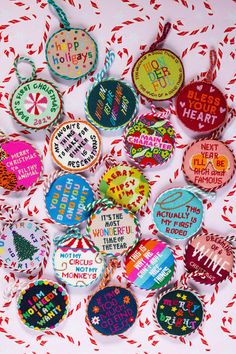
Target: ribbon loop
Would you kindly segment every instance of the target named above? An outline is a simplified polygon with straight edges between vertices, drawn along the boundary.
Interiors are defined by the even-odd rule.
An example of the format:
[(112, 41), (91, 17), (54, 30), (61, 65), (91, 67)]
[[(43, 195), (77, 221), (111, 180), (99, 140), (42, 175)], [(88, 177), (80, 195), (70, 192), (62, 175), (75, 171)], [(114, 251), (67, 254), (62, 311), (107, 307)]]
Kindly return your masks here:
[(111, 66), (115, 58), (115, 53), (113, 51), (109, 50), (107, 54), (105, 59), (105, 63), (104, 67), (94, 78), (95, 81), (99, 83), (99, 82), (103, 81), (103, 80)]
[[(9, 286), (5, 287), (4, 291), (3, 292), (3, 299), (8, 302), (9, 300), (10, 302), (18, 291), (19, 290), (26, 286), (29, 282), (29, 280), (22, 279), (18, 279), (16, 280), (12, 278), (10, 278)], [(7, 305), (3, 306), (6, 307), (6, 306)]]
[[(36, 76), (36, 68), (34, 63), (31, 59), (21, 56), (19, 57), (17, 57), (14, 62), (14, 67), (16, 74), (17, 77), (20, 83), (22, 83), (33, 80)], [(30, 64), (32, 68), (32, 72), (31, 76), (27, 77), (21, 76), (18, 70), (18, 65), (21, 61), (21, 63), (24, 62)]]
[(80, 229), (77, 227), (71, 227), (70, 229), (69, 227), (66, 233), (67, 234), (60, 235), (55, 237), (53, 240), (54, 245), (56, 246), (63, 242), (65, 240), (69, 238), (70, 237), (75, 237), (79, 239), (81, 239), (83, 237), (80, 232)]
[(68, 29), (70, 28), (70, 24), (68, 20), (67, 19), (65, 12), (53, 1), (55, 0), (48, 0), (48, 4), (52, 5), (56, 11), (61, 22), (63, 24), (64, 28)]
[(192, 192), (192, 193), (200, 195), (203, 198), (207, 198), (209, 200), (214, 201), (216, 198), (216, 193), (214, 192), (206, 192), (203, 190), (193, 185), (188, 185), (183, 188), (185, 189)]
[(95, 173), (97, 170), (103, 163), (103, 161), (108, 169), (110, 165), (111, 166), (117, 165), (117, 162), (115, 158), (110, 154), (105, 154), (99, 158), (99, 161), (94, 164), (89, 171), (92, 173)]
[(158, 35), (157, 40), (150, 46), (149, 51), (153, 51), (157, 49), (157, 46), (163, 42), (166, 38), (171, 28), (171, 24), (172, 23), (168, 22), (164, 25), (164, 27), (163, 31), (161, 35)]
[(167, 119), (171, 113), (171, 109), (169, 108), (156, 107), (154, 104), (151, 104), (151, 110), (153, 114), (156, 117), (160, 119)]
[(217, 54), (215, 50), (213, 48), (210, 52), (210, 66), (208, 71), (206, 75), (205, 81), (208, 83), (212, 83), (214, 79), (213, 76), (213, 72), (217, 62)]
[(101, 199), (96, 200), (93, 202), (88, 204), (86, 208), (87, 211), (89, 211), (98, 207), (102, 207), (103, 205), (105, 206), (112, 207), (116, 205), (109, 199), (107, 198), (103, 198)]
[(99, 290), (104, 289), (107, 284), (110, 280), (111, 278), (118, 266), (119, 262), (117, 258), (111, 258), (109, 262), (105, 271), (102, 279), (99, 286)]

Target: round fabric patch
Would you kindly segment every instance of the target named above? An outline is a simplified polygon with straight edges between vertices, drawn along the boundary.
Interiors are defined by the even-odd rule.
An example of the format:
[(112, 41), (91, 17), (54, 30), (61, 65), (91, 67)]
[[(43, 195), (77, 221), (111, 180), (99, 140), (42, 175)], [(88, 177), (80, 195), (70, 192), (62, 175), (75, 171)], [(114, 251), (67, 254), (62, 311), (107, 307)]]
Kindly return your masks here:
[(176, 104), (176, 108), (177, 114), (179, 118), (183, 123), (186, 127), (195, 132), (204, 133), (212, 132), (220, 126), (225, 120), (227, 112), (227, 103), (225, 98), (222, 92), (218, 88), (211, 84), (202, 81), (200, 82), (196, 82), (189, 84), (183, 88), (180, 92), (177, 97)]
[(31, 273), (35, 270), (40, 268), (44, 258), (45, 258), (48, 247), (48, 243), (45, 234), (45, 230), (39, 225), (30, 220), (23, 220), (10, 224), (12, 225), (6, 224), (1, 232), (0, 237), (0, 257), (3, 261), (5, 266), (15, 271)]
[(110, 286), (111, 287), (106, 287), (100, 290), (93, 295), (88, 305), (87, 313), (89, 321), (92, 326), (95, 330), (104, 335), (117, 335), (123, 333), (131, 327), (134, 323), (136, 319), (138, 309), (136, 300), (130, 291), (124, 288), (120, 287)]
[(186, 247), (185, 255), (184, 259), (185, 261), (185, 266), (188, 272), (192, 272), (196, 270), (204, 273), (204, 277), (202, 276), (194, 276), (193, 279), (203, 284), (208, 284), (210, 285), (217, 284), (227, 279), (231, 272), (234, 266), (234, 255), (233, 250), (231, 244), (222, 237), (217, 235), (211, 234), (199, 234), (190, 240)]
[(150, 51), (141, 56), (137, 61), (134, 66), (132, 72), (132, 77), (134, 85), (139, 93), (143, 96), (149, 99), (156, 100), (166, 100), (176, 95), (183, 83), (184, 79), (184, 71), (182, 63), (180, 59), (172, 52), (168, 50), (164, 49), (157, 49), (159, 50)]
[(13, 94), (10, 102), (10, 106), (11, 112), (16, 121), (25, 127), (29, 128), (38, 129), (36, 130), (46, 128), (58, 121), (62, 114), (63, 109), (63, 105), (62, 98), (61, 94), (55, 86), (50, 83), (43, 80), (36, 79), (24, 83), (17, 88)]
[(146, 114), (138, 117), (133, 121), (129, 125), (126, 129), (124, 136), (124, 140), (125, 148), (128, 154), (141, 168), (150, 167), (155, 167), (161, 165), (169, 160), (173, 153), (175, 142), (175, 133), (171, 124), (168, 120), (158, 119), (152, 114)]
[(45, 280), (39, 280), (29, 284), (24, 290), (22, 290), (18, 299), (18, 313), (22, 322), (28, 327), (35, 330), (41, 330), (41, 331), (53, 329), (66, 318), (68, 310), (69, 297), (64, 288), (58, 284), (54, 282)]
[(55, 75), (65, 79), (73, 79), (78, 80), (94, 70), (97, 63), (97, 58), (98, 52), (96, 43), (90, 35), (84, 30), (76, 28), (71, 28), (69, 29), (61, 29), (53, 34), (48, 41), (46, 45), (46, 59), (50, 69)]
[(171, 251), (165, 243), (159, 240), (155, 239), (144, 239), (139, 241), (135, 247), (129, 252), (125, 259), (124, 263), (127, 279), (136, 286), (142, 289), (149, 290), (159, 289), (166, 285), (171, 279), (174, 273), (174, 259), (173, 255)]
[(110, 168), (105, 173), (102, 177), (99, 183), (99, 188), (101, 196), (112, 199), (115, 203), (119, 204), (128, 209), (134, 212), (138, 211), (146, 204), (149, 197), (150, 191), (150, 186), (148, 181), (140, 171), (136, 168), (124, 164), (120, 164)]
[(166, 191), (159, 196), (156, 201), (154, 206), (153, 213), (153, 218), (158, 231), (167, 237), (174, 239), (184, 240), (196, 234), (201, 227), (203, 219), (203, 204), (201, 200), (193, 193), (183, 188), (175, 188)]
[(158, 298), (155, 310), (155, 320), (164, 331), (173, 336), (179, 336), (179, 337), (191, 334), (200, 326), (203, 320), (204, 314), (204, 310), (201, 302), (198, 296), (196, 296), (192, 291), (186, 290), (179, 289), (175, 290), (171, 290), (163, 294)]
[(59, 244), (56, 249), (54, 253), (53, 262), (54, 270), (57, 277), (63, 282), (71, 286), (78, 287), (84, 287), (89, 286), (99, 279), (103, 273), (105, 269), (106, 264), (103, 256), (91, 248), (80, 248), (80, 239), (71, 237), (67, 240)]
[(8, 140), (1, 143), (0, 146), (0, 186), (7, 190), (14, 191), (20, 191), (28, 189), (36, 183), (40, 177), (43, 167), (40, 155), (34, 147), (29, 143), (25, 141), (17, 140)]
[(233, 176), (235, 172), (235, 157), (231, 151), (223, 142), (211, 139), (203, 139), (195, 142), (190, 145), (185, 152), (182, 167), (188, 181), (201, 188), (207, 191), (217, 190), (227, 184)]
[(115, 80), (111, 79), (103, 80), (103, 81), (92, 87), (92, 88), (88, 95), (86, 103), (86, 113), (89, 120), (96, 126), (103, 129), (110, 130), (118, 129), (126, 125), (133, 117), (136, 112), (138, 103), (137, 97), (133, 89), (127, 84), (122, 81)]
[(104, 206), (96, 210), (90, 217), (88, 221), (87, 228), (87, 233), (90, 237), (98, 251), (102, 253), (111, 255), (118, 256), (123, 254), (134, 245), (135, 241), (139, 238), (140, 234), (140, 228), (138, 220), (134, 214), (126, 209), (117, 206), (113, 207), (108, 207)]
[(65, 170), (77, 172), (85, 170), (91, 167), (97, 160), (100, 154), (101, 146), (101, 141), (99, 135), (97, 131), (92, 125), (87, 122), (74, 120), (62, 123), (54, 132), (52, 136), (51, 135), (50, 146), (51, 150), (53, 159), (61, 168)]
[(61, 224), (69, 226), (75, 225), (79, 224), (88, 218), (89, 214), (86, 210), (86, 205), (94, 201), (94, 197), (93, 192), (89, 184), (82, 176), (73, 174), (65, 174), (58, 177), (54, 180), (50, 186), (49, 191), (46, 193), (45, 198), (46, 207), (49, 215), (53, 220)]

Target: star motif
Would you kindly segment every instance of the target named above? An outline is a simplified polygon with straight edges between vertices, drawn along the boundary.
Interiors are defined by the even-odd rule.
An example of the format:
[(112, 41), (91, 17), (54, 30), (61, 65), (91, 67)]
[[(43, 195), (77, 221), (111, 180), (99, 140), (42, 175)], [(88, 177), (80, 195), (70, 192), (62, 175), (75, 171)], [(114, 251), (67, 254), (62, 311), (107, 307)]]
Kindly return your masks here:
[(176, 307), (172, 307), (171, 310), (172, 312), (176, 312), (177, 310), (177, 308)]
[(94, 306), (92, 310), (93, 313), (98, 313), (100, 310), (98, 306)]
[(182, 295), (182, 299), (185, 300), (187, 299), (187, 296), (186, 295)]
[(187, 327), (185, 326), (183, 326), (181, 327), (182, 331), (186, 331)]
[(129, 304), (130, 302), (130, 297), (128, 296), (124, 296), (123, 301), (125, 304)]
[(181, 297), (181, 294), (179, 293), (178, 292), (176, 296), (179, 298)]
[(91, 320), (92, 324), (97, 325), (99, 324), (100, 320), (99, 316), (94, 316)]
[(168, 327), (168, 329), (172, 329), (172, 325), (168, 325), (167, 329)]
[(199, 317), (195, 317), (195, 320), (198, 321), (199, 321)]
[(164, 305), (160, 305), (160, 308), (163, 309), (166, 307)]

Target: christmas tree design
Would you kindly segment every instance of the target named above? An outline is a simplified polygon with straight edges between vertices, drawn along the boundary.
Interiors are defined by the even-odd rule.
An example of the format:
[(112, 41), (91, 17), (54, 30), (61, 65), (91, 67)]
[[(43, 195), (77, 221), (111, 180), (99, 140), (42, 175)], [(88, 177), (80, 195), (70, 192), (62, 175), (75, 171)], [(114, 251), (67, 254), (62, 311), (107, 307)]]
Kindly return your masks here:
[(38, 251), (38, 250), (39, 249), (34, 246), (27, 240), (22, 236), (15, 231), (13, 231), (13, 239), (15, 247), (19, 260), (22, 261), (26, 259), (32, 260), (33, 255)]

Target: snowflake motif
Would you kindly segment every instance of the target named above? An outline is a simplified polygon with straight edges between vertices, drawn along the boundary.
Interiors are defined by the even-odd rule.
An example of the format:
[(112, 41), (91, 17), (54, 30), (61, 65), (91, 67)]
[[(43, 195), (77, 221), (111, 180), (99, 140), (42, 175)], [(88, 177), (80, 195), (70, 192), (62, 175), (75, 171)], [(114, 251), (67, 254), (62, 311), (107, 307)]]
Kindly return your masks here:
[(130, 297), (128, 296), (124, 296), (123, 300), (124, 304), (129, 304), (130, 302)]
[(39, 115), (45, 111), (47, 107), (48, 101), (46, 97), (37, 92), (38, 93), (29, 93), (29, 94), (25, 100), (24, 102), (25, 108), (27, 112), (33, 115)]
[(100, 309), (98, 306), (94, 306), (92, 311), (94, 312), (92, 313), (97, 313), (101, 310)]
[(91, 321), (93, 323), (91, 324), (98, 325), (100, 322), (100, 320), (99, 316), (94, 316)]

